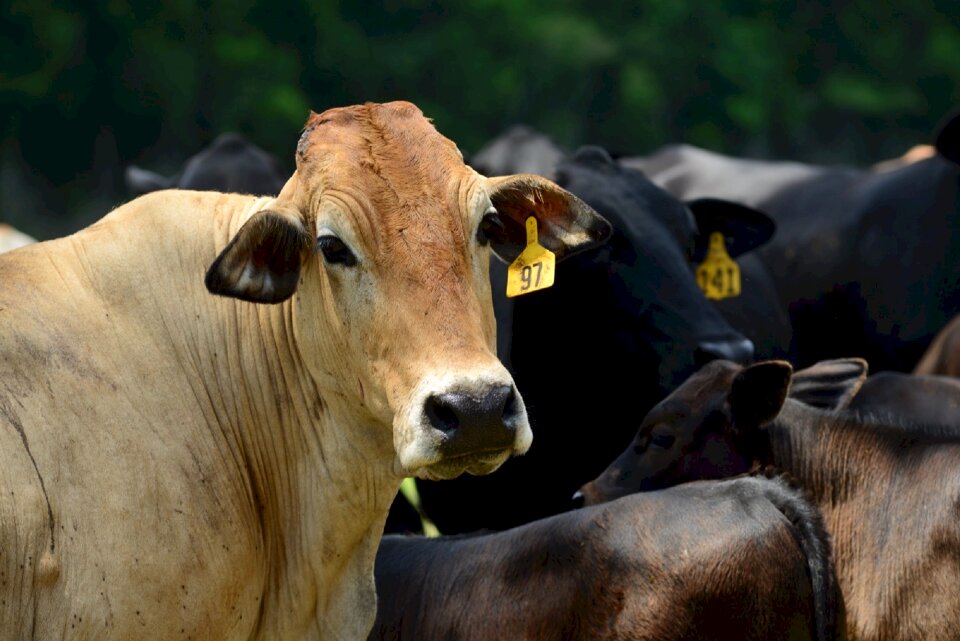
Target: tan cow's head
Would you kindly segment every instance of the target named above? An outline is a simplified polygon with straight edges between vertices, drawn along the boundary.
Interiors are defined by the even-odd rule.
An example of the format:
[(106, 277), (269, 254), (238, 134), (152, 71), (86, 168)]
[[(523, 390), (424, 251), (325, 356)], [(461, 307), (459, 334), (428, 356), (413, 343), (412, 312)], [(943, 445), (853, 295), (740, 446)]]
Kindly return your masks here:
[(438, 133), (415, 105), (400, 102), (333, 109), (310, 116), (297, 149), (297, 169), (272, 206), (252, 216), (209, 269), (206, 286), (214, 293), (261, 303), (290, 301), (297, 347), (318, 388), (348, 404), (361, 420), (374, 426), (391, 425), (398, 473), (445, 479), (466, 472), (477, 474), (492, 472), (511, 455), (526, 452), (532, 438), (524, 406), (508, 372), (494, 355), (495, 329), (488, 272), (490, 249), (507, 262), (514, 260), (525, 244), (524, 220), (532, 213), (539, 221), (540, 242), (561, 257), (606, 239), (610, 225), (576, 197), (544, 179), (529, 174), (487, 179), (466, 166), (456, 146)]

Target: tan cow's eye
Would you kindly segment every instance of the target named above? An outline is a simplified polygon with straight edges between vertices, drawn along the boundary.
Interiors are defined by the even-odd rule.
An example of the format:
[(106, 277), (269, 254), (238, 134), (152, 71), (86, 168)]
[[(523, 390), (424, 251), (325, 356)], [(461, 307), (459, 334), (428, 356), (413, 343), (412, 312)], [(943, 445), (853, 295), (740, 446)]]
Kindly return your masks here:
[(317, 238), (317, 246), (319, 250), (323, 255), (325, 260), (328, 264), (338, 264), (350, 267), (357, 265), (357, 258), (342, 240), (335, 236), (331, 235), (324, 235)]
[(491, 207), (484, 215), (477, 230), (477, 240), (480, 245), (484, 246), (488, 244), (491, 238), (502, 236), (505, 228), (498, 212)]

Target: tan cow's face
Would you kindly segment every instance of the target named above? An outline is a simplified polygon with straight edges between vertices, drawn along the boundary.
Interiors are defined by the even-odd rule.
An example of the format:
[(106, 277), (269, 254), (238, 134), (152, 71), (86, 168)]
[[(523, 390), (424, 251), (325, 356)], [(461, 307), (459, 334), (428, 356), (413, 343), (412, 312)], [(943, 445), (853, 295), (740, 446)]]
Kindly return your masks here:
[(212, 292), (260, 302), (279, 302), (291, 297), (297, 345), (319, 389), (333, 390), (356, 409), (359, 420), (391, 426), (398, 473), (446, 479), (466, 471), (477, 475), (493, 471), (511, 455), (526, 452), (532, 438), (524, 406), (508, 372), (495, 357), (495, 327), (488, 273), (491, 246), (504, 260), (513, 260), (525, 244), (523, 222), (528, 215), (538, 216), (542, 243), (562, 256), (605, 239), (609, 225), (574, 196), (533, 175), (486, 179), (465, 166), (456, 145), (440, 135), (416, 107), (406, 102), (335, 109), (310, 117), (297, 150), (298, 169), (269, 210), (255, 214), (211, 267), (207, 281)]

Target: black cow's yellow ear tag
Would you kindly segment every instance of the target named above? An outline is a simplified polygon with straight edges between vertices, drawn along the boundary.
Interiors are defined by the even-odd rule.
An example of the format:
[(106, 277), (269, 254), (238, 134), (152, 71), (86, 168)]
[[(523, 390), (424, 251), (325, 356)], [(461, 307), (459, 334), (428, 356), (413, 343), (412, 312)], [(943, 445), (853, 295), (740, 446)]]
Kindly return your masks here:
[(707, 298), (713, 300), (719, 300), (739, 296), (741, 292), (741, 275), (739, 266), (727, 253), (724, 236), (721, 232), (711, 232), (709, 240), (707, 254), (702, 264), (697, 268), (696, 273), (697, 282)]
[(538, 243), (538, 235), (537, 220), (533, 215), (526, 219), (526, 228), (527, 246), (512, 264), (508, 267), (507, 286), (507, 297), (513, 297), (550, 287), (554, 284), (555, 254)]

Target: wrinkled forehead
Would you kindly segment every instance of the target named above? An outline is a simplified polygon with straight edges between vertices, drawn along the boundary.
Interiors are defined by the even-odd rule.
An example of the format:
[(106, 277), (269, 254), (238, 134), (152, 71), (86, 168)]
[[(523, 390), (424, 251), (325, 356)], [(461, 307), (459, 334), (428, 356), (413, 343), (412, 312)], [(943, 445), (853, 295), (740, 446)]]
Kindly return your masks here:
[(387, 192), (398, 201), (417, 201), (426, 196), (444, 196), (446, 191), (473, 172), (464, 164), (462, 155), (454, 143), (440, 134), (416, 106), (404, 101), (382, 104), (369, 104), (331, 109), (320, 114), (311, 114), (297, 147), (297, 169), (313, 188), (334, 185), (342, 189), (352, 189), (375, 195), (379, 192)]

